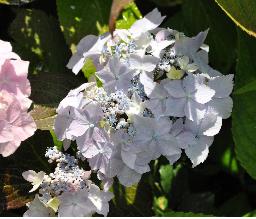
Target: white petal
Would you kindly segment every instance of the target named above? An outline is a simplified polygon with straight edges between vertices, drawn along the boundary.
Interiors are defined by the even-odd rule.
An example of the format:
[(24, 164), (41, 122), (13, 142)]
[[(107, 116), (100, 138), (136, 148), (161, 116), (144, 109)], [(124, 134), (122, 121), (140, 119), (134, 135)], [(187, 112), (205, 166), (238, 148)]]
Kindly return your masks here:
[(139, 182), (141, 178), (141, 174), (140, 174), (126, 166), (124, 166), (124, 168), (122, 170), (117, 176), (121, 184), (128, 187), (132, 186), (132, 185), (137, 183)]
[(200, 134), (208, 136), (212, 136), (216, 135), (220, 131), (222, 124), (222, 118), (220, 116), (219, 117), (215, 111), (208, 108), (208, 110), (203, 119), (201, 120), (200, 125), (200, 131), (199, 129)]
[(184, 111), (186, 104), (186, 98), (168, 98), (166, 101), (166, 110), (165, 115), (168, 116), (182, 117), (185, 116), (185, 111)]
[(216, 93), (215, 92), (215, 97), (217, 98), (221, 98), (228, 97), (231, 93), (233, 89), (233, 79), (234, 75), (230, 74), (231, 75), (224, 75), (220, 77), (215, 77), (215, 78), (210, 80), (209, 82), (209, 86), (213, 89), (214, 89)]
[(190, 133), (192, 132), (186, 131), (181, 132), (177, 137), (176, 137), (179, 144), (179, 147), (183, 149), (187, 148), (189, 144), (194, 144), (196, 143), (194, 134)]
[(165, 138), (161, 137), (159, 140), (159, 146), (161, 151), (160, 151), (162, 155), (167, 156), (175, 155), (181, 153), (181, 151), (178, 147), (178, 143), (177, 141), (174, 137), (170, 135), (170, 136)]
[(181, 154), (182, 153), (177, 153), (179, 154), (175, 154), (168, 156), (166, 156), (166, 157), (171, 165), (173, 164), (180, 158)]
[(192, 167), (194, 167), (201, 163), (203, 163), (207, 157), (209, 152), (209, 148), (213, 141), (213, 137), (209, 137), (203, 136), (198, 140), (197, 144), (191, 145), (187, 148), (185, 150), (186, 155), (188, 156), (191, 161), (193, 165)]
[(215, 111), (218, 115), (224, 119), (226, 119), (230, 117), (232, 111), (233, 105), (233, 100), (229, 97), (225, 98), (215, 98), (208, 103), (208, 107)]
[(217, 117), (216, 121), (213, 126), (209, 127), (203, 132), (204, 135), (209, 136), (213, 136), (219, 133), (220, 130), (222, 125), (222, 118), (218, 116)]
[(35, 178), (37, 174), (36, 172), (32, 170), (29, 170), (24, 172), (23, 171), (22, 175), (25, 180), (29, 182), (33, 182), (33, 181)]
[(166, 16), (162, 17), (160, 11), (159, 13), (158, 9), (155, 9), (149, 13), (143, 18), (137, 21), (133, 24), (129, 30), (130, 32), (133, 36), (137, 36), (144, 32), (152, 30), (159, 26), (162, 22)]
[(150, 95), (154, 89), (156, 85), (156, 82), (153, 81), (153, 75), (149, 73), (143, 72), (140, 75), (140, 82), (143, 84), (145, 93), (148, 95)]
[(79, 71), (83, 68), (85, 61), (85, 57), (83, 55), (76, 53), (70, 58), (70, 59), (67, 65), (67, 68), (72, 69), (73, 73), (77, 75)]
[(81, 54), (82, 54), (88, 51), (94, 46), (98, 39), (98, 37), (94, 35), (88, 35), (86, 36), (80, 40), (80, 41), (77, 46), (77, 52)]
[(185, 56), (178, 58), (177, 61), (181, 69), (185, 69), (189, 63), (189, 57)]
[(205, 85), (201, 85), (197, 90), (192, 96), (193, 96), (192, 98), (199, 103), (204, 104), (210, 101), (215, 94), (215, 91), (207, 86)]
[(130, 152), (131, 151), (126, 151), (122, 150), (121, 152), (121, 156), (123, 161), (129, 168), (133, 169), (135, 168), (135, 164), (137, 157), (137, 155)]
[(164, 100), (156, 99), (151, 99), (153, 100), (149, 100), (145, 101), (145, 106), (152, 111), (152, 112), (156, 118), (161, 118), (159, 117), (165, 116), (166, 111), (166, 107), (165, 102)]
[(196, 53), (202, 45), (208, 33), (208, 30), (201, 32), (196, 36), (191, 38), (186, 37), (176, 41), (174, 48), (177, 54), (187, 55), (188, 56), (192, 58), (194, 53)]
[(133, 54), (132, 54), (129, 59), (129, 64), (131, 69), (142, 70), (148, 72), (150, 72), (154, 70), (159, 61), (159, 58), (152, 56), (148, 55), (144, 55), (143, 57)]
[(204, 116), (206, 112), (206, 106), (196, 102), (194, 100), (190, 99), (188, 99), (184, 109), (186, 117), (190, 120), (195, 121), (201, 120)]
[(172, 80), (168, 81), (168, 82), (164, 84), (164, 87), (172, 97), (179, 98), (185, 97), (185, 93), (182, 85), (182, 81), (180, 80)]

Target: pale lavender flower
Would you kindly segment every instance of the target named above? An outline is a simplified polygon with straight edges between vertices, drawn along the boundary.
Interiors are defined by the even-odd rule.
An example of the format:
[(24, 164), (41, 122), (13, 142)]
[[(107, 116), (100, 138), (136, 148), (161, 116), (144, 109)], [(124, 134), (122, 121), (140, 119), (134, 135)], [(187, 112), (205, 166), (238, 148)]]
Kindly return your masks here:
[(174, 156), (178, 159), (181, 152), (176, 138), (172, 135), (170, 133), (172, 125), (171, 121), (167, 118), (162, 118), (158, 119), (135, 116), (133, 120), (134, 125), (136, 132), (133, 140), (133, 144), (137, 146), (137, 148), (145, 153), (145, 161), (149, 163), (151, 159), (152, 160), (157, 159), (161, 154), (168, 157), (172, 157)]
[(103, 83), (103, 86), (105, 90), (109, 93), (113, 92), (117, 90), (122, 90), (125, 94), (131, 86), (131, 81), (134, 75), (134, 71), (128, 68), (129, 67), (125, 64), (120, 62), (119, 58), (115, 57), (114, 57), (109, 60), (109, 61), (107, 66), (102, 70), (96, 73), (96, 74), (100, 79)]
[(194, 167), (203, 162), (204, 162), (207, 157), (209, 152), (209, 148), (212, 144), (214, 138), (212, 137), (218, 133), (220, 129), (222, 124), (222, 120), (221, 117), (217, 116), (214, 112), (208, 111), (204, 118), (200, 121), (194, 121), (194, 122), (187, 119), (185, 122), (185, 130), (190, 132), (194, 134), (195, 138), (195, 140), (190, 143), (189, 144), (187, 148), (185, 148), (185, 152), (190, 159)]
[(95, 128), (93, 133), (90, 137), (87, 133), (82, 136), (78, 137), (76, 140), (78, 147), (80, 151), (85, 158), (88, 158), (89, 163), (92, 170), (99, 170), (101, 173), (106, 174), (106, 170), (108, 166), (109, 161), (113, 152), (114, 148), (113, 144), (111, 143), (107, 133), (102, 129), (96, 128)]
[(73, 140), (77, 137), (81, 136), (87, 132), (89, 132), (91, 136), (92, 134), (94, 129), (98, 124), (98, 122), (102, 119), (103, 115), (103, 113), (100, 107), (96, 104), (92, 103), (85, 106), (86, 107), (82, 110), (76, 109), (77, 108), (68, 107), (62, 114), (58, 114), (55, 120), (55, 131), (58, 138), (58, 139), (62, 140), (66, 139)]
[(194, 75), (190, 74), (182, 80), (172, 80), (163, 85), (168, 92), (173, 98), (169, 98), (167, 101), (167, 106), (166, 115), (181, 117), (185, 116), (189, 119), (193, 121), (199, 120), (203, 118), (206, 112), (206, 108), (205, 104), (211, 100), (215, 93), (215, 91), (203, 83), (204, 81), (204, 77), (199, 75)]
[(129, 31), (134, 37), (146, 32), (149, 31), (153, 30), (159, 26), (163, 21), (165, 17), (166, 16), (161, 16), (161, 13), (157, 10), (159, 9), (155, 9), (149, 13), (143, 18), (137, 21), (133, 24), (129, 30)]
[(230, 74), (231, 75), (226, 75), (214, 77), (209, 79), (208, 86), (211, 88), (215, 90), (215, 95), (214, 95), (212, 100), (208, 103), (208, 107), (214, 111), (221, 117), (226, 120), (230, 116), (232, 111), (233, 103), (232, 99), (228, 96), (231, 94), (233, 87), (233, 79), (234, 75)]

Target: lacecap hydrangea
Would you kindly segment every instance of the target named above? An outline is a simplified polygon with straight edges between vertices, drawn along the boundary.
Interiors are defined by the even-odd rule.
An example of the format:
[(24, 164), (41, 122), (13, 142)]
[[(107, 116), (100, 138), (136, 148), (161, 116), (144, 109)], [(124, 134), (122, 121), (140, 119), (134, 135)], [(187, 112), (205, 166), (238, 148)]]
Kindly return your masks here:
[[(208, 46), (203, 43), (209, 30), (202, 32), (191, 38), (186, 36), (182, 33), (172, 29), (159, 27), (165, 18), (156, 8), (143, 18), (135, 22), (129, 30), (119, 29), (114, 31), (113, 36), (109, 33), (99, 36), (89, 35), (83, 38), (77, 46), (77, 51), (71, 58), (67, 66), (76, 74), (81, 70), (88, 59), (92, 60), (97, 70), (94, 79), (102, 81), (102, 86), (97, 86), (96, 82), (85, 83), (76, 89), (70, 91), (59, 105), (55, 122), (55, 132), (59, 140), (63, 140), (65, 151), (70, 147), (71, 141), (75, 141), (77, 145), (77, 158), (88, 162), (92, 172), (97, 174), (98, 179), (102, 181), (104, 188), (104, 193), (108, 191), (115, 176), (123, 186), (130, 186), (139, 182), (143, 173), (150, 172), (149, 162), (165, 155), (171, 164), (177, 162), (183, 150), (192, 163), (193, 168), (206, 160), (215, 135), (221, 130), (222, 120), (228, 118), (231, 114), (233, 103), (230, 97), (233, 87), (233, 75), (224, 75), (208, 65)], [(76, 197), (80, 200), (81, 193), (69, 193), (71, 197)], [(88, 215), (88, 211), (84, 209), (84, 215)], [(84, 199), (88, 196), (88, 188)]]
[(99, 36), (90, 35), (83, 38), (77, 46), (77, 51), (66, 66), (78, 74), (87, 59), (92, 59), (97, 69), (96, 77), (103, 83), (103, 87), (97, 87), (95, 83), (87, 83), (70, 92), (60, 104), (57, 110), (58, 115), (55, 122), (55, 130), (60, 140), (76, 141), (78, 149), (82, 155), (89, 163), (93, 171), (97, 171), (107, 182), (116, 176), (123, 185), (128, 186), (138, 182), (143, 173), (150, 171), (149, 162), (158, 158), (162, 155), (166, 157), (172, 164), (178, 160), (183, 150), (190, 159), (194, 167), (201, 163), (206, 159), (214, 137), (221, 129), (222, 121), (230, 116), (233, 103), (230, 97), (233, 87), (233, 75), (224, 75), (208, 66), (208, 46), (203, 43), (209, 30), (202, 32), (191, 38), (179, 32), (168, 28), (158, 28), (164, 18), (156, 8), (142, 19), (135, 22), (129, 30), (115, 30), (112, 37), (109, 33)]
[(33, 135), (36, 129), (36, 125), (31, 115), (27, 112), (32, 102), (29, 98), (31, 92), (31, 88), (28, 78), (27, 80), (29, 62), (21, 60), (21, 59), (16, 53), (12, 52), (12, 47), (10, 43), (5, 41), (0, 40), (0, 153), (4, 158), (14, 153), (23, 141)]

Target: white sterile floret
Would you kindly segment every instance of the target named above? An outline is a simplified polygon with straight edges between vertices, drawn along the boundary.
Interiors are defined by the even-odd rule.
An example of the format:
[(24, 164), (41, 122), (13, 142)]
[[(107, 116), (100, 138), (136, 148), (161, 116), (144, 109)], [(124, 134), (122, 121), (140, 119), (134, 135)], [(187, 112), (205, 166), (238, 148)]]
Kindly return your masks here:
[(32, 170), (29, 170), (24, 172), (23, 171), (22, 175), (24, 179), (32, 183), (33, 187), (29, 192), (33, 192), (33, 191), (37, 190), (43, 181), (45, 174), (43, 171), (41, 171), (37, 173), (36, 172)]
[(127, 64), (121, 63), (119, 59), (115, 56), (109, 60), (108, 65), (102, 70), (96, 73), (96, 74), (100, 79), (103, 83), (103, 86), (105, 90), (109, 93), (113, 92), (117, 90), (123, 90), (126, 94), (128, 90), (131, 86), (131, 81), (135, 72), (132, 70), (128, 68)]
[(102, 191), (95, 185), (91, 184), (89, 189), (83, 189), (77, 192), (65, 192), (59, 197), (60, 201), (59, 211), (58, 216), (63, 217), (86, 217), (91, 216), (96, 212), (105, 216), (107, 216), (107, 215), (109, 211), (109, 203), (108, 203), (113, 197), (113, 195), (109, 192)]
[(156, 28), (162, 23), (165, 17), (166, 16), (161, 16), (161, 13), (157, 10), (159, 9), (154, 9), (153, 11), (149, 13), (143, 18), (137, 21), (133, 24), (129, 30), (129, 31), (133, 36), (137, 36), (148, 31), (154, 30)]
[(222, 123), (222, 119), (213, 112), (207, 112), (207, 113), (203, 119), (199, 121), (193, 122), (187, 119), (185, 122), (185, 130), (190, 132), (194, 134), (195, 138), (194, 140), (189, 143), (187, 148), (185, 148), (185, 152), (190, 159), (193, 164), (193, 168), (194, 167), (203, 162), (204, 162), (208, 155), (209, 151), (209, 147), (212, 145), (213, 141), (213, 136), (217, 134), (220, 130)]
[(183, 80), (175, 80), (167, 82), (164, 86), (167, 91), (172, 98), (168, 98), (167, 114), (173, 116), (180, 117), (185, 116), (189, 119), (193, 121), (200, 120), (204, 117), (206, 110), (205, 104), (211, 100), (215, 93), (216, 92), (201, 81), (204, 79), (197, 75), (192, 75), (188, 74)]
[(88, 189), (84, 189), (76, 192), (65, 192), (59, 197), (60, 201), (60, 204), (58, 212), (58, 216), (63, 217), (87, 217), (92, 216), (92, 214), (96, 212), (96, 208), (92, 202), (88, 199)]
[(34, 199), (34, 200), (27, 204), (28, 208), (28, 209), (23, 215), (23, 217), (49, 217), (54, 215), (54, 211), (49, 208), (47, 208), (43, 202), (41, 202), (38, 195), (36, 195)]
[(233, 79), (234, 75), (229, 74), (231, 75), (226, 75), (214, 77), (209, 79), (208, 86), (215, 90), (215, 94), (213, 98), (208, 104), (209, 108), (210, 108), (215, 111), (218, 115), (224, 119), (227, 119), (231, 114), (233, 106), (233, 102), (230, 96), (229, 95), (231, 94), (233, 87)]
[(145, 161), (149, 163), (151, 159), (152, 160), (157, 159), (161, 154), (169, 158), (175, 157), (175, 159), (168, 159), (171, 161), (176, 161), (180, 156), (181, 151), (178, 144), (177, 140), (174, 136), (170, 134), (170, 132), (172, 125), (171, 121), (167, 117), (158, 119), (135, 116), (134, 119), (134, 126), (136, 130), (136, 133), (133, 140), (133, 144), (137, 146), (137, 150), (140, 150), (144, 152), (144, 157), (147, 153), (147, 158)]
[(97, 131), (95, 131), (91, 137), (86, 136), (82, 136), (78, 138), (77, 139), (77, 144), (80, 151), (84, 157), (88, 159), (90, 166), (92, 170), (99, 170), (101, 173), (106, 174), (106, 170), (108, 166), (109, 161), (114, 150), (115, 149), (113, 145), (110, 141), (107, 133), (103, 130), (97, 129)]
[(72, 107), (67, 107), (62, 113), (58, 114), (55, 120), (55, 130), (57, 137), (61, 140), (67, 139), (72, 140), (88, 132), (93, 133), (94, 128), (98, 125), (98, 123), (102, 117), (103, 113), (101, 109), (98, 105), (99, 104), (91, 103), (87, 105), (86, 105), (85, 109), (79, 109)]

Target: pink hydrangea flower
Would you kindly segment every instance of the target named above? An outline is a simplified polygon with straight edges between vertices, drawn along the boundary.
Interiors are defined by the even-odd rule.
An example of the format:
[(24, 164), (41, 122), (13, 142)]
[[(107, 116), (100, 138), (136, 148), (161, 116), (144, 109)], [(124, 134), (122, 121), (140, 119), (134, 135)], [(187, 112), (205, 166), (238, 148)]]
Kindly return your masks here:
[(0, 94), (0, 154), (5, 157), (10, 155), (15, 152), (21, 143), (23, 141), (33, 135), (36, 129), (35, 123), (33, 119), (27, 112), (23, 110), (20, 103), (15, 96), (5, 91), (1, 91)]
[(20, 59), (20, 58), (16, 53), (12, 52), (12, 47), (10, 43), (5, 41), (0, 40), (0, 59)]
[(36, 125), (33, 119), (27, 112), (32, 102), (28, 97), (30, 96), (31, 92), (31, 88), (28, 78), (27, 80), (29, 62), (21, 60), (19, 56), (12, 51), (12, 47), (10, 43), (0, 40), (0, 154), (5, 157), (13, 154), (23, 141), (33, 135), (36, 129)]
[(31, 88), (29, 80), (27, 78), (29, 62), (20, 60), (14, 60), (6, 59), (6, 60), (2, 62), (0, 60), (0, 90), (4, 90), (15, 95), (17, 99), (21, 102), (22, 105), (21, 105), (23, 109), (27, 109), (29, 108), (31, 104), (31, 100), (28, 99), (28, 95), (29, 97), (31, 93)]

